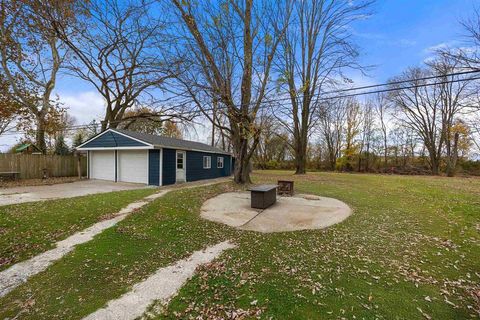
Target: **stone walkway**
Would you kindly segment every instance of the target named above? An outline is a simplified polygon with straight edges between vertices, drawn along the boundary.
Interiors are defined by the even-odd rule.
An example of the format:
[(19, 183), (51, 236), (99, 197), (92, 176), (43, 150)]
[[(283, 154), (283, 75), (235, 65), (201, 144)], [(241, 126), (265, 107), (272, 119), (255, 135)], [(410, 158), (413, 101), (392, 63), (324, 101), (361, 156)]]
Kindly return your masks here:
[(123, 295), (118, 299), (110, 301), (104, 308), (100, 309), (86, 317), (82, 320), (131, 320), (136, 319), (144, 314), (152, 303), (156, 301), (166, 304), (193, 275), (197, 267), (212, 261), (224, 251), (236, 247), (232, 243), (226, 241), (210, 247), (204, 250), (194, 252), (190, 257), (178, 261), (172, 265), (159, 269), (152, 275), (145, 280), (134, 285), (131, 291)]
[(202, 186), (206, 186), (228, 181), (227, 179), (216, 179), (208, 182), (200, 182), (188, 183), (173, 187), (163, 189), (156, 193), (146, 197), (139, 201), (134, 202), (130, 204), (117, 213), (113, 218), (99, 222), (57, 243), (55, 248), (40, 254), (28, 260), (20, 262), (1, 272), (0, 273), (0, 297), (4, 296), (18, 286), (27, 281), (30, 277), (43, 271), (54, 262), (58, 260), (74, 249), (77, 245), (85, 243), (93, 239), (93, 237), (99, 234), (105, 230), (113, 226), (124, 219), (130, 214), (152, 201), (163, 196), (169, 192), (175, 190), (192, 188)]

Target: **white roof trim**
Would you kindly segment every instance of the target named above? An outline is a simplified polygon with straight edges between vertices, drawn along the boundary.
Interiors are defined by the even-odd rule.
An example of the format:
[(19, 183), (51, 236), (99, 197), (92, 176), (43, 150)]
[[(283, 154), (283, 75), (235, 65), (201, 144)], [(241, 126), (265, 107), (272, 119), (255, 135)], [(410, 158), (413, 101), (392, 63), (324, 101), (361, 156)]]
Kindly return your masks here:
[(97, 138), (103, 135), (109, 131), (111, 129), (107, 129), (107, 130), (100, 133), (92, 137), (84, 142), (78, 146), (77, 147), (76, 149), (85, 150), (87, 149), (81, 149), (83, 146), (84, 145)]
[(133, 146), (129, 147), (93, 147), (81, 148), (77, 148), (77, 150), (83, 150), (91, 151), (100, 150), (139, 150), (154, 149), (154, 147), (152, 146)]
[[(80, 145), (75, 149), (80, 150), (111, 150), (118, 149), (118, 150), (127, 148), (130, 149), (153, 149), (154, 147), (153, 145), (144, 141), (135, 138), (117, 131), (113, 129), (110, 128), (100, 133), (89, 139)], [(112, 131), (123, 136), (141, 143), (145, 145), (146, 147), (143, 146), (139, 147), (102, 147), (98, 148), (93, 147), (89, 148), (84, 148), (83, 146), (88, 143), (100, 137), (106, 133)]]
[[(194, 151), (199, 152), (205, 153), (218, 154), (232, 156), (231, 153), (225, 152), (227, 151), (222, 152), (206, 151), (207, 150), (184, 148), (178, 148), (174, 146), (162, 145), (154, 145), (139, 139), (133, 137), (129, 135), (115, 130), (116, 129), (109, 128), (103, 132), (91, 138), (80, 145), (75, 149), (80, 151), (89, 150), (116, 150), (139, 149), (145, 149), (164, 148), (176, 150)], [(84, 148), (83, 146), (88, 143), (97, 138), (110, 131), (112, 131), (118, 134), (141, 143), (146, 146), (117, 147), (88, 147)]]

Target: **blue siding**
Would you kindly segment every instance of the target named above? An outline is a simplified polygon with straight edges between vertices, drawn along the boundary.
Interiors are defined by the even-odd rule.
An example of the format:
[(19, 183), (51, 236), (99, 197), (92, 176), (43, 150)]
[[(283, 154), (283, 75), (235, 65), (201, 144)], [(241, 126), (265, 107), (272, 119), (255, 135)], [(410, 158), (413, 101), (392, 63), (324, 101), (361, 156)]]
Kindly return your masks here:
[(165, 185), (174, 184), (176, 181), (176, 150), (172, 149), (168, 149), (164, 148), (165, 149), (162, 149), (163, 154), (162, 163), (163, 168), (162, 169), (162, 184)]
[[(191, 151), (187, 151), (186, 158), (186, 181), (194, 181), (206, 179), (211, 179), (220, 177), (229, 176), (231, 172), (230, 165), (230, 155), (222, 155), (204, 152)], [(211, 156), (211, 169), (203, 169), (203, 156)], [(217, 168), (217, 157), (224, 157), (224, 168)]]
[(160, 171), (160, 150), (158, 149), (150, 149), (149, 152), (149, 178), (148, 176), (149, 185), (160, 185), (160, 177), (159, 179)]
[(89, 148), (93, 148), (114, 147), (129, 147), (142, 146), (146, 146), (146, 144), (137, 141), (127, 137), (111, 131), (110, 131), (92, 140), (82, 147)]

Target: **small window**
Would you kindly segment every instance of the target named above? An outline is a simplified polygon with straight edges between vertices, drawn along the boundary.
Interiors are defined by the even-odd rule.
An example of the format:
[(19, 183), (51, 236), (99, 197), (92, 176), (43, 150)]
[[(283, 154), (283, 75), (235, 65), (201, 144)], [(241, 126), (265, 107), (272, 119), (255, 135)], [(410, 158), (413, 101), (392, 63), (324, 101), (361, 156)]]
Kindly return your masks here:
[(204, 156), (203, 159), (203, 168), (206, 169), (210, 169), (211, 167), (211, 156)]
[(223, 168), (224, 166), (224, 158), (222, 157), (217, 157), (217, 168)]
[(184, 153), (182, 152), (177, 152), (177, 169), (184, 169)]

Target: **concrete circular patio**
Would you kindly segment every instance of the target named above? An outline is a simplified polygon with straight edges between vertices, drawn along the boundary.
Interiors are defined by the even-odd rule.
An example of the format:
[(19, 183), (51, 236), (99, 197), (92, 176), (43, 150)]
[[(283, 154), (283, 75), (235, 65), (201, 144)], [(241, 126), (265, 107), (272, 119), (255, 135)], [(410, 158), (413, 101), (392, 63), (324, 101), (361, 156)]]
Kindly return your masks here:
[(352, 211), (346, 204), (336, 199), (309, 195), (296, 195), (292, 197), (278, 197), (276, 203), (270, 207), (264, 210), (254, 209), (250, 207), (250, 193), (246, 192), (229, 192), (217, 196), (206, 201), (201, 208), (201, 217), (211, 221), (222, 223), (240, 229), (269, 233), (270, 232), (279, 232), (312, 229), (321, 229), (333, 225), (342, 221), (351, 215)]

